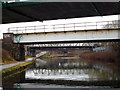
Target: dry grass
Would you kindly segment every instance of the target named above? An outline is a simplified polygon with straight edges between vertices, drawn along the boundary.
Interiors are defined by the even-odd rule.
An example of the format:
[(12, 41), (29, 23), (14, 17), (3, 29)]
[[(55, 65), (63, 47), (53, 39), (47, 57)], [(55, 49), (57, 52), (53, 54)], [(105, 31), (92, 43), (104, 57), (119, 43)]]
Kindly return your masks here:
[(9, 52), (4, 49), (2, 49), (2, 64), (7, 64), (16, 62), (18, 61), (15, 61), (13, 57), (8, 53)]
[(113, 51), (115, 52), (111, 52), (97, 53), (93, 52), (89, 53), (84, 53), (86, 54), (81, 55), (81, 58), (87, 59), (100, 60), (110, 62), (116, 62), (118, 59), (117, 55), (118, 56), (117, 52)]

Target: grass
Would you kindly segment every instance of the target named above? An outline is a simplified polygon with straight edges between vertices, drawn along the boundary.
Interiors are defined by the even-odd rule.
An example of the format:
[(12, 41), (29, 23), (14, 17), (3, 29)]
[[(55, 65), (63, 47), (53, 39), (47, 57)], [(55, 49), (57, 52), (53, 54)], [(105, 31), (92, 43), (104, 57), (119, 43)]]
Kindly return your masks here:
[(29, 56), (25, 56), (25, 59), (32, 58), (34, 57)]
[(17, 62), (9, 53), (7, 50), (3, 49), (1, 49), (2, 53), (2, 62), (0, 63), (4, 64), (8, 64)]
[(54, 56), (42, 56), (40, 57), (52, 58)]

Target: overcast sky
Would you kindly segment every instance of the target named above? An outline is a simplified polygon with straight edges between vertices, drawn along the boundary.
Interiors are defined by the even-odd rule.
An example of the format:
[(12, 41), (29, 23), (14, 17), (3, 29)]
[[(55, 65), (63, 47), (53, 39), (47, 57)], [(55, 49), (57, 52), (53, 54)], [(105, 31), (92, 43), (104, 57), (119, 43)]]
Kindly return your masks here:
[(102, 16), (104, 17), (98, 16), (100, 17), (96, 16), (98, 17), (93, 17), (79, 18), (66, 19), (52, 20), (40, 22), (39, 21), (31, 22), (25, 22), (17, 23), (5, 24), (1, 24), (0, 27), (0, 40), (3, 36), (3, 33), (7, 33), (8, 28), (15, 27), (31, 26), (44, 25), (48, 25), (61, 24), (70, 23), (85, 22), (92, 22), (105, 21), (118, 20), (118, 15), (111, 15), (109, 16)]

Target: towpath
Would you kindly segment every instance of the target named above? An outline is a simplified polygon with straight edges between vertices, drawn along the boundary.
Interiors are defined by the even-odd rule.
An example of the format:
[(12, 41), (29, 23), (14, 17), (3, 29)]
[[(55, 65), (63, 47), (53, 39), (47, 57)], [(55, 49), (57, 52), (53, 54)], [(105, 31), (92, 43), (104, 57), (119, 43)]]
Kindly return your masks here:
[(25, 63), (24, 61), (22, 62), (18, 62), (9, 64), (1, 65), (0, 66), (0, 71), (4, 69), (12, 67), (18, 65)]
[[(29, 58), (25, 60), (26, 61), (16, 62), (17, 63), (5, 64), (5, 65), (0, 65), (0, 71), (7, 68), (9, 68), (14, 66), (22, 64), (28, 61), (32, 61), (33, 60), (33, 58)], [(36, 57), (39, 57), (46, 54), (47, 53), (47, 51), (42, 52), (36, 55)], [(34, 57), (34, 58), (36, 58)]]

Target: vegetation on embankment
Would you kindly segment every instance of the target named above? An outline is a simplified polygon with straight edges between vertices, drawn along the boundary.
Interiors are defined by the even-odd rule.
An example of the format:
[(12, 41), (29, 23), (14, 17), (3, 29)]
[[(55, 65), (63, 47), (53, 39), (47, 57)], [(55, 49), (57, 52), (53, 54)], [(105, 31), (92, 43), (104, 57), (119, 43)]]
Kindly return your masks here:
[[(4, 49), (0, 50), (2, 51), (2, 60), (1, 64), (8, 64), (17, 62), (8, 52), (8, 51)], [(1, 49), (1, 48), (0, 47), (0, 49)]]
[(0, 64), (2, 64), (2, 49), (0, 47)]
[(29, 67), (33, 65), (34, 61), (30, 61), (32, 62), (26, 62), (23, 64), (18, 65), (5, 69), (1, 71), (0, 70), (0, 75), (2, 75), (2, 78), (6, 77), (11, 76), (24, 71), (29, 68)]
[(43, 58), (47, 58), (60, 57), (80, 57), (83, 53), (90, 52), (89, 50), (82, 50), (76, 49), (72, 49), (68, 50), (70, 49), (64, 51), (64, 49), (59, 50), (47, 51), (49, 52), (44, 55), (40, 57)]
[(34, 57), (29, 56), (25, 56), (25, 59), (32, 58)]
[(32, 62), (26, 62), (23, 64), (18, 65), (5, 69), (1, 71), (0, 70), (0, 75), (3, 75), (1, 76), (0, 77), (2, 77), (2, 87), (7, 88), (13, 88), (13, 84), (17, 82), (24, 81), (25, 79), (25, 71), (33, 65), (34, 61), (30, 61)]
[(50, 50), (49, 52), (48, 52), (45, 54), (39, 57), (44, 58), (45, 57), (46, 58), (50, 58), (54, 56), (51, 56)]
[(99, 60), (101, 60), (107, 62), (118, 62), (119, 58), (118, 60), (118, 53), (114, 51), (112, 52), (98, 52), (100, 53), (92, 52), (86, 53), (81, 55), (81, 58), (86, 59)]

